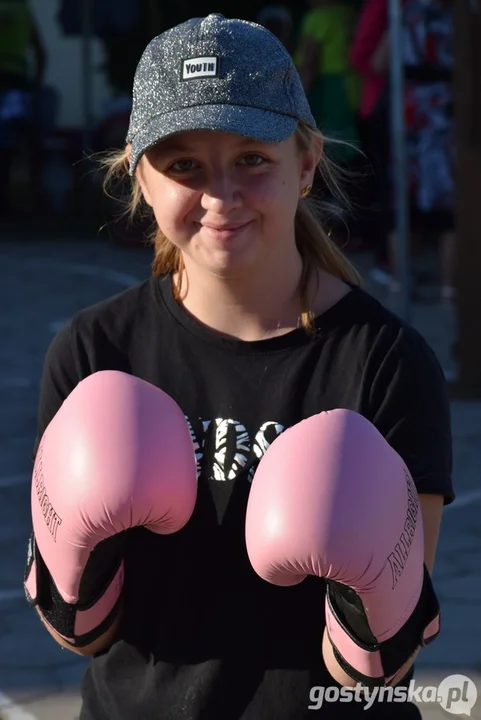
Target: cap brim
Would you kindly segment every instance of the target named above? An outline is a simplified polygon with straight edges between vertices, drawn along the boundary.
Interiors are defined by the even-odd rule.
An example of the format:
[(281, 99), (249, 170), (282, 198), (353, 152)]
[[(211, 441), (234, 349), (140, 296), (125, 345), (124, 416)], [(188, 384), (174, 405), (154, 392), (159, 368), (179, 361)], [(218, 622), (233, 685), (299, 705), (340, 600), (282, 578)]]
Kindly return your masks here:
[(130, 175), (134, 174), (138, 162), (143, 153), (161, 140), (178, 133), (197, 130), (208, 130), (236, 134), (263, 142), (270, 143), (282, 142), (292, 135), (297, 126), (298, 122), (296, 118), (260, 109), (243, 106), (208, 105), (186, 108), (155, 117), (130, 140), (132, 146), (130, 162)]

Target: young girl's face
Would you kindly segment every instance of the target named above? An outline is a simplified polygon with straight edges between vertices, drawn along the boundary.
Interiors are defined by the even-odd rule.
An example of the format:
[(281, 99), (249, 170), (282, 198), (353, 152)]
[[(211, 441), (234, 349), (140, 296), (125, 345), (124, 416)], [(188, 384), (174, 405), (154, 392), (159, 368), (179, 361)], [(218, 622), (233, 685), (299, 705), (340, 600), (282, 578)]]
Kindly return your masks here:
[(146, 153), (140, 162), (137, 174), (146, 201), (151, 206), (160, 229), (198, 269), (224, 276), (235, 274), (261, 264), (268, 269), (270, 263), (278, 267), (280, 256), (292, 258), (295, 251), (294, 220), (301, 189), (311, 183), (318, 157), (311, 153), (300, 153), (294, 136), (279, 144), (265, 144), (236, 135), (206, 131), (193, 131), (171, 136)]

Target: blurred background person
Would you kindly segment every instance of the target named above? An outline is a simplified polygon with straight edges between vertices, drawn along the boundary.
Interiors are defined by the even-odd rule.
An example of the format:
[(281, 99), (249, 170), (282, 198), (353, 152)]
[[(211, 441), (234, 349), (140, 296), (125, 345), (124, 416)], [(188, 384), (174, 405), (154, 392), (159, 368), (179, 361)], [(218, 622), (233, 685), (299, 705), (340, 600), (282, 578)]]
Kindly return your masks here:
[[(31, 132), (35, 106), (44, 82), (47, 54), (36, 21), (27, 0), (0, 0), (0, 149), (2, 157), (2, 173), (0, 173), (0, 214), (4, 217), (12, 213), (10, 190), (10, 184), (14, 161), (26, 141), (32, 153), (33, 147)], [(34, 167), (30, 157), (30, 168)]]
[(335, 142), (325, 149), (332, 159), (345, 165), (353, 159), (357, 152), (358, 136), (356, 125), (356, 115), (359, 103), (360, 83), (357, 74), (349, 65), (349, 49), (356, 20), (356, 11), (353, 4), (340, 0), (309, 0), (309, 8), (301, 21), (295, 58), (310, 105), (318, 126), (330, 138)]
[(300, 19), (296, 42), (295, 60), (316, 123), (325, 135), (325, 153), (327, 158), (335, 163), (344, 188), (342, 195), (333, 196), (317, 173), (312, 194), (329, 210), (328, 228), (344, 250), (355, 251), (360, 249), (359, 229), (355, 209), (358, 204), (358, 179), (356, 175), (360, 158), (359, 147), (359, 138), (356, 119), (360, 100), (360, 79), (349, 63), (349, 50), (356, 23), (357, 9), (354, 3), (341, 0), (309, 0), (309, 8)]
[(291, 55), (294, 51), (293, 36), (293, 19), (291, 10), (287, 6), (281, 5), (266, 5), (261, 9), (256, 17), (256, 22), (272, 32), (283, 44)]
[[(454, 111), (452, 80), (454, 58), (453, 51), (453, 21), (450, 0), (402, 0), (402, 61), (404, 80), (404, 114), (410, 214), (410, 235), (413, 240), (419, 238), (425, 247), (433, 240), (438, 243), (441, 292), (441, 297), (451, 299), (454, 295), (454, 282), (456, 238), (455, 233), (455, 164)], [(393, 164), (390, 147), (390, 97), (389, 82), (390, 60), (388, 0), (366, 0), (350, 51), (350, 62), (363, 78), (362, 97), (360, 112), (360, 133), (363, 147), (372, 169), (366, 204), (370, 206), (368, 231), (375, 254), (375, 266), (371, 274), (372, 280), (397, 290), (398, 285), (394, 278), (396, 259), (396, 246), (394, 226), (394, 209)], [(415, 291), (427, 281), (419, 272), (414, 278)], [(388, 214), (382, 208), (389, 208)]]
[(453, 76), (454, 63), (452, 3), (448, 0), (404, 0), (402, 15), (403, 25), (403, 57), (405, 77), (405, 114), (409, 180), (415, 226), (419, 228), (425, 240), (433, 239), (439, 243), (440, 255), (441, 296), (450, 300), (454, 295), (454, 271), (456, 242), (454, 216), (455, 210), (455, 135), (454, 125)]
[(359, 108), (358, 125), (361, 148), (366, 158), (361, 197), (361, 224), (364, 241), (373, 254), (374, 265), (370, 272), (371, 279), (381, 285), (390, 286), (393, 280), (391, 259), (388, 250), (388, 239), (390, 228), (390, 217), (388, 209), (391, 203), (389, 170), (390, 160), (390, 105), (388, 72), (389, 62), (388, 26), (389, 22), (387, 0), (366, 0), (360, 12), (349, 55), (350, 63), (361, 79), (361, 99)]

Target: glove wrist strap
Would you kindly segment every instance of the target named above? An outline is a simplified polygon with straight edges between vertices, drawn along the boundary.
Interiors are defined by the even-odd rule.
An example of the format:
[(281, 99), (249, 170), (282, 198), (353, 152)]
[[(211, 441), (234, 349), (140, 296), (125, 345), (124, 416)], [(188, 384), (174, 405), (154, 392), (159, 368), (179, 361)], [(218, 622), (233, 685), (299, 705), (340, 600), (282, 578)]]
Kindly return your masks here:
[[(396, 675), (405, 662), (411, 658), (418, 648), (426, 646), (436, 638), (440, 630), (440, 614), (439, 605), (428, 570), (424, 565), (424, 575), (421, 593), (413, 612), (398, 632), (387, 640), (378, 642), (371, 632), (359, 596), (351, 590), (336, 583), (327, 582), (326, 603), (326, 623), (328, 635), (337, 662), (350, 677), (368, 687), (385, 686)], [(350, 602), (353, 594), (358, 602)]]
[(75, 647), (83, 647), (90, 644), (107, 631), (118, 615), (124, 578), (124, 565), (122, 557), (117, 557), (115, 562), (111, 564), (107, 572), (103, 571), (101, 583), (99, 571), (92, 573), (92, 566), (96, 560), (91, 563), (91, 573), (95, 578), (97, 587), (95, 589), (89, 582), (88, 593), (83, 592), (76, 604), (67, 603), (60, 594), (39, 551), (33, 532), (29, 541), (28, 555), (24, 581), (24, 589), (28, 603), (38, 608), (47, 624), (69, 644)]

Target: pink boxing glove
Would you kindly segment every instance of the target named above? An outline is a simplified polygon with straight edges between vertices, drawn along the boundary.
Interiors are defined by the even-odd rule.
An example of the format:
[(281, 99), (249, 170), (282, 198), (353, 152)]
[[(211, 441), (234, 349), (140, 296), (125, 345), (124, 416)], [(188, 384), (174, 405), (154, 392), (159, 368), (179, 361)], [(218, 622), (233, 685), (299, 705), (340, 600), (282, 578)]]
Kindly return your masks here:
[(439, 632), (439, 606), (424, 560), (423, 524), (418, 495), (413, 481), (401, 458), (367, 419), (351, 410), (338, 409), (313, 416), (288, 429), (273, 442), (261, 460), (252, 482), (246, 514), (246, 545), (251, 564), (258, 575), (269, 582), (281, 586), (293, 586), (310, 574), (326, 580), (326, 625), (329, 639), (338, 663), (353, 679), (370, 687), (387, 683), (419, 647), (433, 640)]
[(70, 644), (79, 648), (88, 644), (107, 630), (115, 616), (124, 580), (123, 553), (125, 531), (141, 525), (158, 534), (175, 533), (186, 525), (193, 512), (197, 496), (197, 479), (195, 453), (187, 422), (179, 406), (165, 392), (138, 378), (118, 371), (102, 371), (87, 377), (68, 396), (48, 426), (41, 440), (34, 466), (31, 499), (33, 529), (25, 578), (25, 590), (29, 603), (38, 605), (47, 623)]

